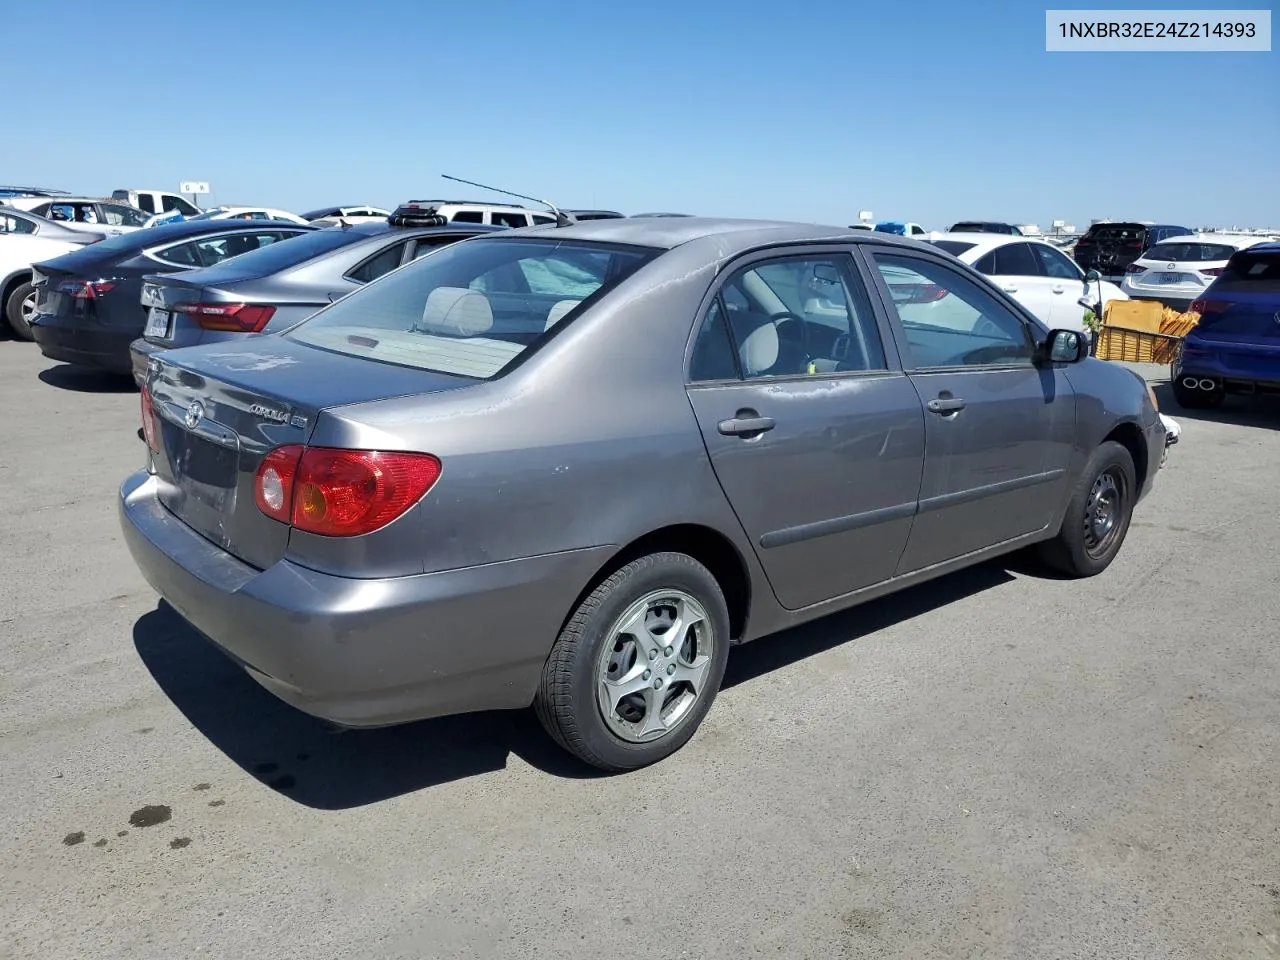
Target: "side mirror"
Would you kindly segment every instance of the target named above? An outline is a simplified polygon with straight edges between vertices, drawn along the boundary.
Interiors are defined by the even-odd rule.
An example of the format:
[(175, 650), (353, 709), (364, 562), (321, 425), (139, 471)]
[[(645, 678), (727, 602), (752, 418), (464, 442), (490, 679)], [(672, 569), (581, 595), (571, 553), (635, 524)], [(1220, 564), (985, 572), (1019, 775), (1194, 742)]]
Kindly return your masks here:
[(1049, 332), (1039, 351), (1041, 363), (1076, 363), (1089, 356), (1089, 343), (1085, 336), (1079, 331), (1063, 329), (1056, 329)]
[(1085, 273), (1084, 280), (1085, 283), (1090, 284), (1098, 282), (1101, 280), (1101, 274), (1095, 269), (1091, 269)]

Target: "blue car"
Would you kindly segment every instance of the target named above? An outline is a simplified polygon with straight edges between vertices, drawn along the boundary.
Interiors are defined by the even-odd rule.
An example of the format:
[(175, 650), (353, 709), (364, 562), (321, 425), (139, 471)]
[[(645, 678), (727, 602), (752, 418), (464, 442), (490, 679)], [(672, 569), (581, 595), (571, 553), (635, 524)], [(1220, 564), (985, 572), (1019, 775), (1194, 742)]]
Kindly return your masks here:
[(1198, 325), (1187, 335), (1173, 369), (1172, 384), (1176, 401), (1184, 408), (1218, 407), (1228, 394), (1280, 393), (1280, 242), (1267, 242), (1241, 250), (1232, 256), (1221, 274), (1190, 307), (1201, 315)]

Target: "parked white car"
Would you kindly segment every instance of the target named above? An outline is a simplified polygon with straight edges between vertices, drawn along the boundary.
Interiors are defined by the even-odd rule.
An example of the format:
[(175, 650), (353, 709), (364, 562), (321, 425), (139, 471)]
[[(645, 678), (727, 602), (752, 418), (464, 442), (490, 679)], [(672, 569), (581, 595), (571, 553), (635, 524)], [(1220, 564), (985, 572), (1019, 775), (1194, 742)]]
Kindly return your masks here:
[(1051, 328), (1084, 330), (1084, 315), (1088, 310), (1099, 311), (1110, 301), (1130, 299), (1116, 284), (1104, 281), (1093, 271), (1088, 274), (1054, 244), (1036, 238), (982, 233), (933, 233), (928, 241), (986, 275)]
[(1229, 259), (1236, 251), (1267, 241), (1264, 236), (1201, 233), (1170, 238), (1152, 246), (1126, 268), (1121, 287), (1130, 298), (1158, 300), (1182, 309), (1202, 295), (1207, 287), (1222, 273)]
[(307, 220), (290, 212), (274, 208), (269, 208), (242, 206), (220, 206), (205, 211), (196, 216), (185, 218), (189, 220), (213, 220), (236, 219), (281, 221), (307, 225)]
[(14, 197), (7, 201), (10, 206), (33, 213), (40, 217), (72, 229), (99, 235), (114, 236), (142, 228), (147, 221), (147, 213), (115, 200), (107, 199), (65, 196), (52, 197), (40, 196), (36, 197)]
[(0, 205), (0, 318), (0, 327), (6, 322), (16, 337), (31, 340), (29, 321), (35, 312), (35, 293), (31, 283), (33, 264), (57, 257), (104, 238), (103, 234), (69, 229), (69, 225), (49, 221), (30, 213)]

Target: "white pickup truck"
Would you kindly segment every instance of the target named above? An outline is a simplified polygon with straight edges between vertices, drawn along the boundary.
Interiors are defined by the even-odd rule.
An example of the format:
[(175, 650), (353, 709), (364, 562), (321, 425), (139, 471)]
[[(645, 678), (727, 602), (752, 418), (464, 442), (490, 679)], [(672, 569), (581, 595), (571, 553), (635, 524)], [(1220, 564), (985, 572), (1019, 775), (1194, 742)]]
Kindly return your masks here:
[(184, 217), (196, 216), (203, 211), (179, 194), (164, 191), (145, 189), (122, 189), (112, 191), (112, 198), (129, 204), (149, 214), (160, 214), (175, 211)]

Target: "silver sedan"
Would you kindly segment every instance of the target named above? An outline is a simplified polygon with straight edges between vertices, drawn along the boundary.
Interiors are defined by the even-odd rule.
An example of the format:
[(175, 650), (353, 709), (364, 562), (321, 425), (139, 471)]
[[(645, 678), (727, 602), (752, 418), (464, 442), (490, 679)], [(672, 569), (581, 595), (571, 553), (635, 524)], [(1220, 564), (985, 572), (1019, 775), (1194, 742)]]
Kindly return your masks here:
[(1070, 577), (1104, 572), (1124, 543), (1133, 509), (1158, 475), (1166, 439), (1151, 392), (1132, 372), (1091, 358), (1078, 330), (1051, 330), (979, 274), (934, 247), (884, 235), (811, 225), (690, 218), (625, 219), (505, 232), (456, 244), (389, 274), (283, 333), (152, 356), (142, 394), (145, 466), (123, 483), (119, 508), (128, 545), (148, 580), (175, 609), (284, 701), (341, 725), (372, 726), (466, 711), (534, 706), (550, 736), (590, 765), (621, 771), (660, 760), (688, 741), (712, 705), (733, 646), (1026, 546)]

